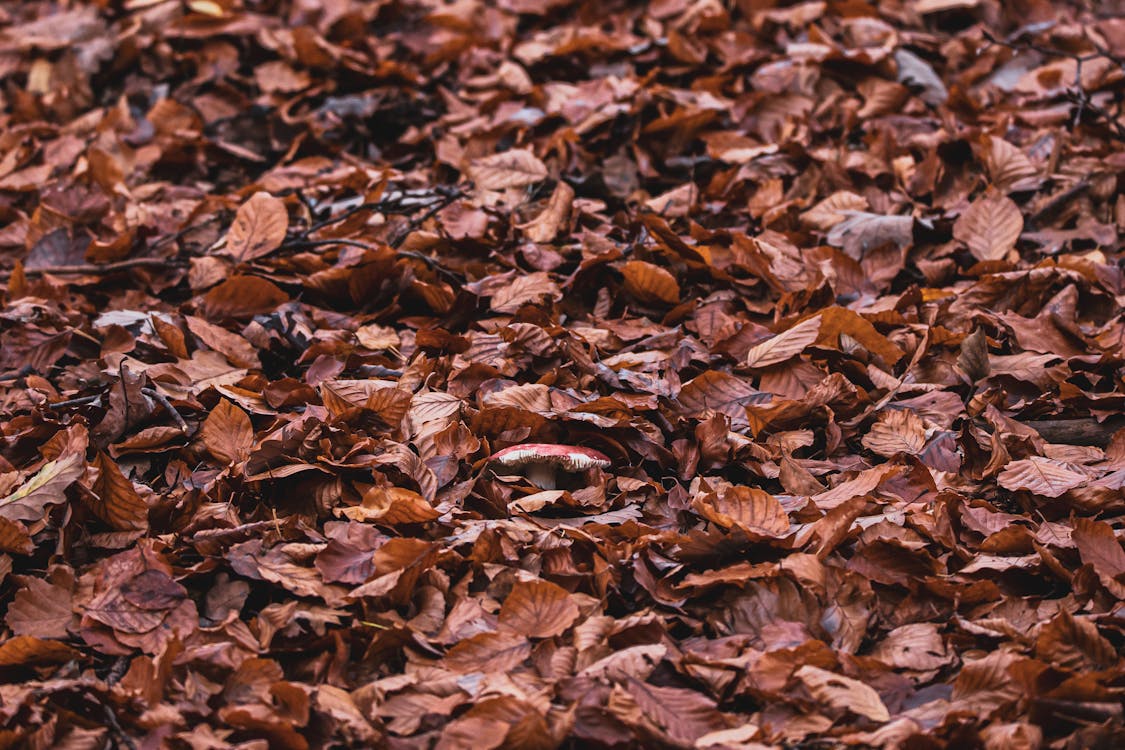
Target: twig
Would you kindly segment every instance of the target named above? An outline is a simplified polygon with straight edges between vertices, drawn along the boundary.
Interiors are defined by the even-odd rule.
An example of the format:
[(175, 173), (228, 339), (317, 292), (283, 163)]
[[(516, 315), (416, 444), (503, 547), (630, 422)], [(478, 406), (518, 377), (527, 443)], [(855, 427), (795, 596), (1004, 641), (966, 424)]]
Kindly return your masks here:
[(1125, 141), (1125, 128), (1114, 115), (1093, 102), (1088, 91), (1082, 85), (1083, 64), (1098, 59), (1107, 59), (1120, 65), (1125, 62), (1101, 48), (1091, 40), (1086, 38), (1096, 52), (1083, 54), (1071, 53), (1066, 51), (1032, 42), (1019, 42), (998, 38), (986, 29), (981, 28), (982, 35), (989, 43), (1020, 51), (1033, 51), (1051, 57), (1058, 57), (1074, 60), (1076, 69), (1074, 81), (1070, 90), (1064, 95), (1077, 105), (1072, 127), (1076, 127), (1080, 122), (1084, 113), (1089, 112), (1108, 126), (1119, 139)]
[(119, 747), (123, 746), (131, 750), (136, 750), (136, 745), (124, 730), (119, 721), (112, 707), (106, 702), (102, 702), (105, 719)]
[(154, 399), (166, 410), (177, 424), (182, 432), (186, 434), (189, 432), (189, 426), (180, 414), (172, 405), (166, 397), (158, 391), (149, 387), (142, 387), (140, 392), (144, 395)]
[(102, 398), (102, 394), (95, 394), (46, 404), (47, 407), (53, 409), (65, 408), (73, 406), (89, 404), (97, 401)]
[(24, 365), (18, 370), (0, 375), (0, 382), (7, 382), (19, 380), (27, 375), (35, 373), (35, 368), (30, 365)]
[[(297, 240), (287, 241), (283, 247), (315, 247), (335, 245), (342, 245), (356, 247), (368, 250), (377, 251), (378, 247), (370, 243), (352, 239), (338, 238), (337, 239)], [(455, 281), (460, 280), (454, 273), (440, 264), (436, 260), (419, 252), (404, 250), (396, 250), (397, 254), (401, 256), (418, 260), (425, 263), (435, 271)]]
[(460, 188), (456, 188), (448, 192), (422, 215), (412, 219), (398, 237), (394, 238), (390, 244), (396, 248), (405, 240), (407, 236), (431, 218), (439, 211), (449, 205), (462, 195)]
[(1099, 423), (1095, 418), (1032, 420), (1022, 423), (1034, 429), (1048, 442), (1081, 445), (1104, 446), (1108, 444), (1116, 432), (1125, 426), (1125, 417), (1116, 416)]
[[(47, 275), (106, 275), (136, 268), (158, 268), (181, 267), (185, 264), (171, 258), (154, 258), (147, 257), (130, 259), (104, 264), (84, 264), (57, 266), (46, 268), (24, 268), (24, 276), (33, 277)], [(12, 272), (3, 270), (0, 274), (0, 280), (6, 281), (10, 279)]]

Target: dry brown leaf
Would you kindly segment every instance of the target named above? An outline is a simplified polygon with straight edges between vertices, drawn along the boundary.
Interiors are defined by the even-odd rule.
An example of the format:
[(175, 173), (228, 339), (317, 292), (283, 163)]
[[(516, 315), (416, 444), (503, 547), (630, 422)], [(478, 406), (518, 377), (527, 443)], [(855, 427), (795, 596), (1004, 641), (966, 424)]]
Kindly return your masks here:
[(820, 231), (825, 232), (846, 219), (850, 212), (865, 212), (869, 207), (867, 200), (858, 194), (845, 190), (836, 192), (819, 202), (810, 209), (801, 214), (802, 223)]
[(1013, 250), (1023, 228), (1023, 218), (1017, 205), (1008, 198), (997, 194), (986, 194), (974, 201), (955, 223), (953, 230), (954, 237), (967, 245), (973, 256), (982, 261), (992, 261), (1005, 260)]
[(628, 261), (622, 268), (626, 291), (641, 302), (651, 304), (657, 303), (676, 304), (680, 301), (680, 288), (674, 276), (665, 269), (646, 261)]
[(804, 683), (815, 699), (835, 709), (846, 710), (878, 722), (889, 721), (890, 714), (878, 693), (870, 686), (857, 680), (810, 665), (801, 666), (794, 674), (794, 677)]
[(288, 213), (284, 203), (266, 192), (257, 192), (238, 209), (233, 223), (228, 233), (223, 253), (239, 263), (250, 261), (270, 254), (280, 247), (285, 239), (288, 227)]
[(877, 454), (889, 458), (901, 453), (916, 455), (922, 452), (926, 442), (925, 425), (919, 416), (909, 409), (883, 411), (879, 421), (873, 424), (862, 440), (863, 445)]
[(888, 244), (902, 249), (913, 243), (914, 219), (910, 216), (883, 215), (862, 211), (843, 211), (847, 218), (832, 227), (826, 239), (829, 244), (841, 248), (851, 257), (860, 261), (869, 250)]
[(532, 638), (547, 638), (562, 634), (572, 625), (579, 615), (578, 608), (564, 589), (547, 581), (538, 580), (534, 581), (520, 581), (515, 584), (500, 609), (499, 622), (513, 632)]
[(65, 490), (77, 479), (85, 473), (85, 463), (81, 454), (69, 454), (47, 463), (33, 476), (14, 491), (0, 500), (0, 517), (13, 521), (40, 521), (47, 506), (61, 504), (66, 501)]
[(558, 286), (546, 272), (537, 272), (517, 277), (509, 284), (497, 290), (492, 294), (491, 303), (491, 309), (496, 312), (503, 313), (513, 313), (526, 304), (554, 301), (562, 299), (562, 293)]
[(143, 530), (148, 528), (148, 507), (136, 490), (133, 484), (121, 471), (116, 462), (104, 453), (99, 452), (91, 464), (98, 472), (97, 479), (90, 487), (98, 498), (91, 503), (91, 508), (98, 517), (114, 529), (122, 531)]
[(1027, 156), (1016, 146), (1001, 138), (994, 136), (990, 136), (983, 139), (987, 147), (984, 158), (991, 182), (999, 190), (1006, 191), (1016, 184), (1036, 176), (1038, 172)]
[(247, 414), (224, 397), (207, 417), (200, 430), (202, 440), (208, 451), (220, 461), (227, 465), (244, 460), (248, 456), (254, 440), (253, 427)]
[(567, 183), (560, 181), (556, 187), (543, 211), (531, 221), (521, 227), (528, 239), (534, 242), (543, 243), (551, 242), (565, 226), (570, 215), (575, 196), (575, 192)]
[(761, 489), (743, 486), (734, 486), (715, 495), (696, 499), (694, 505), (704, 517), (724, 528), (728, 529), (736, 527), (752, 535), (770, 538), (777, 538), (787, 535), (790, 529), (790, 524), (788, 516), (778, 500), (772, 495)]
[(1062, 462), (1039, 456), (1032, 456), (1027, 459), (1012, 462), (999, 474), (997, 481), (1003, 487), (1012, 491), (1023, 490), (1045, 497), (1058, 497), (1070, 490), (1080, 486), (1088, 481), (1088, 476), (1072, 469)]
[(821, 317), (817, 315), (795, 325), (783, 332), (751, 348), (746, 355), (746, 366), (760, 368), (781, 363), (798, 355), (808, 346), (817, 340), (822, 322)]

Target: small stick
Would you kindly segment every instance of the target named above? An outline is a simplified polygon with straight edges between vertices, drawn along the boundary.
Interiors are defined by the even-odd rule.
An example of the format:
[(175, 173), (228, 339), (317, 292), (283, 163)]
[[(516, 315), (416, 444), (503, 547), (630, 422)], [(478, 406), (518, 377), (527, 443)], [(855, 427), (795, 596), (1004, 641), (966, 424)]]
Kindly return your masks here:
[[(283, 247), (314, 247), (336, 245), (342, 245), (362, 248), (368, 250), (378, 250), (378, 247), (370, 243), (351, 239), (339, 238), (334, 239), (300, 240), (287, 242)], [(451, 271), (443, 267), (434, 259), (421, 253), (405, 250), (395, 250), (399, 256), (420, 260), (429, 266), (435, 271), (457, 281), (457, 276)]]
[[(57, 266), (48, 268), (24, 268), (24, 274), (29, 277), (35, 277), (45, 275), (105, 275), (135, 268), (159, 268), (182, 267), (182, 264), (173, 259), (157, 258), (146, 258), (129, 259), (105, 264), (84, 264)], [(0, 272), (0, 280), (8, 280), (12, 276), (10, 271)]]
[(27, 375), (35, 373), (35, 368), (30, 365), (25, 365), (18, 370), (0, 375), (0, 382), (7, 382), (19, 380)]
[(164, 395), (152, 388), (146, 387), (142, 387), (141, 393), (157, 401), (164, 409), (168, 411), (181, 430), (185, 434), (189, 432), (189, 426), (183, 418)]
[(95, 394), (46, 404), (47, 407), (52, 409), (65, 408), (73, 406), (89, 404), (97, 401), (102, 398), (102, 394)]

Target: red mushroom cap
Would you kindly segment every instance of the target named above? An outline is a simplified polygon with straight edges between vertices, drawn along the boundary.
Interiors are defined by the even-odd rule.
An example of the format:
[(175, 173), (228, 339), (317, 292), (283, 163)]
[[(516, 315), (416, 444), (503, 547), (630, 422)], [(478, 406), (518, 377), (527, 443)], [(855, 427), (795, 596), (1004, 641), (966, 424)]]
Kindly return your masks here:
[(513, 446), (498, 451), (489, 458), (505, 467), (515, 468), (531, 464), (551, 464), (568, 471), (581, 471), (596, 467), (604, 469), (611, 467), (611, 461), (608, 456), (596, 450), (577, 446), (533, 443)]

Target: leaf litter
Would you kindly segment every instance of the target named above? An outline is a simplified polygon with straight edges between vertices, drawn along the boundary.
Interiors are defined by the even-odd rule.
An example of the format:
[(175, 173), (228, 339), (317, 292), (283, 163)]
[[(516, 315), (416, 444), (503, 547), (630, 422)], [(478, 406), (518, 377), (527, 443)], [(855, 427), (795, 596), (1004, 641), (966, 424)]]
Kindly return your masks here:
[[(132, 2), (70, 6), (31, 0), (0, 9), (0, 207), (2, 443), (0, 447), (0, 733), (8, 747), (472, 748), (1114, 747), (1123, 745), (1125, 460), (1121, 230), (1125, 227), (1125, 19), (1109, 4), (974, 1), (573, 3), (569, 2)], [(531, 442), (597, 449), (612, 461), (545, 490), (488, 462), (496, 451)]]

